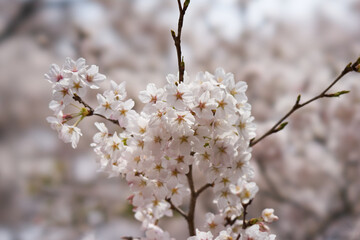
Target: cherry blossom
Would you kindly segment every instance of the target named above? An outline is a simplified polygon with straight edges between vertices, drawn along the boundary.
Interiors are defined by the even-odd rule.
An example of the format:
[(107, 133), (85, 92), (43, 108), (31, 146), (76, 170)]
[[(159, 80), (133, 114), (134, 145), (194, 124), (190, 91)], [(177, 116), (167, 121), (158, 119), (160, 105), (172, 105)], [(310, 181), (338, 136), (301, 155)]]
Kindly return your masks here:
[[(172, 216), (174, 210), (182, 209), (186, 199), (193, 197), (189, 183), (189, 174), (196, 170), (206, 175), (206, 183), (213, 188), (214, 197), (213, 201), (216, 211), (207, 213), (205, 227), (209, 232), (196, 231), (196, 236), (191, 236), (189, 240), (200, 239), (230, 239), (241, 234), (241, 239), (248, 239), (244, 236), (263, 236), (272, 239), (273, 235), (257, 231), (260, 223), (253, 226), (246, 222), (240, 221), (239, 217), (244, 213), (244, 209), (254, 198), (259, 189), (252, 180), (254, 172), (250, 164), (251, 154), (250, 141), (255, 135), (255, 127), (251, 113), (251, 107), (247, 102), (245, 92), (248, 85), (244, 82), (235, 82), (233, 74), (218, 68), (214, 75), (208, 72), (198, 73), (194, 79), (185, 74), (183, 82), (179, 82), (177, 75), (167, 75), (167, 85), (158, 89), (153, 83), (147, 85), (146, 90), (140, 91), (139, 98), (145, 105), (141, 111), (134, 111), (135, 101), (127, 98), (125, 83), (110, 82), (110, 89), (97, 94), (98, 107), (93, 108), (86, 104), (84, 99), (89, 90), (99, 89), (97, 83), (106, 79), (105, 75), (99, 73), (99, 69), (96, 65), (87, 66), (84, 59), (74, 60), (67, 58), (62, 69), (55, 65), (51, 65), (49, 72), (44, 78), (53, 85), (53, 99), (49, 106), (55, 115), (47, 119), (63, 141), (71, 143), (73, 148), (77, 147), (81, 134), (79, 124), (85, 117), (96, 115), (105, 121), (95, 123), (98, 132), (94, 134), (92, 146), (98, 158), (99, 168), (111, 177), (118, 176), (124, 177), (132, 193), (128, 198), (133, 207), (135, 218), (141, 221), (147, 239), (171, 239), (169, 234), (156, 225), (163, 216)], [(268, 209), (264, 209), (261, 221), (269, 222), (278, 218)], [(107, 124), (117, 124), (114, 132), (109, 131)], [(226, 227), (228, 221), (232, 221), (232, 228)], [(245, 230), (241, 232), (243, 225), (249, 224)]]

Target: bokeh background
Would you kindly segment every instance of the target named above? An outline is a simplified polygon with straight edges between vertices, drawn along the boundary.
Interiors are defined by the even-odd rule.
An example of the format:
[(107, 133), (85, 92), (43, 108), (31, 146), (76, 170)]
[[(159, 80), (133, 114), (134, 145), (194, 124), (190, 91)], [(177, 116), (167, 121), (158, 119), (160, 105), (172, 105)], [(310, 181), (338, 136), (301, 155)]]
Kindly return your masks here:
[[(124, 236), (141, 236), (140, 223), (134, 220), (126, 199), (128, 195), (126, 185), (120, 178), (110, 178), (97, 171), (96, 159), (89, 146), (94, 128), (92, 119), (82, 125), (84, 136), (76, 150), (60, 141), (44, 119), (53, 113), (47, 108), (51, 97), (51, 86), (42, 78), (52, 62), (61, 65), (66, 57), (85, 57), (88, 63), (99, 65), (101, 72), (117, 82), (126, 81), (129, 97), (135, 97), (150, 81), (162, 86), (167, 73), (177, 73), (176, 54), (169, 30), (176, 28), (178, 13), (176, 0), (0, 0), (0, 240), (25, 240), (120, 239)], [(193, 0), (186, 15), (183, 33), (183, 49), (187, 71), (192, 78), (199, 71), (213, 72), (218, 65), (235, 74), (236, 80), (246, 81), (249, 87), (247, 92), (258, 127), (258, 135), (262, 134), (290, 109), (300, 92), (304, 100), (316, 95), (332, 81), (350, 61), (355, 61), (360, 54), (360, 2), (356, 0)], [(360, 76), (352, 72), (337, 84), (333, 91), (350, 89), (350, 93), (337, 99), (320, 100), (294, 114), (285, 130), (266, 139), (253, 148), (253, 161), (260, 190), (250, 209), (250, 216), (258, 216), (264, 207), (273, 207), (280, 218), (278, 222), (271, 224), (271, 229), (281, 239), (360, 239)], [(185, 239), (186, 226), (184, 220), (179, 217), (162, 223), (176, 239)], [(198, 206), (198, 216), (212, 209), (211, 193), (208, 189)], [(95, 92), (87, 100), (95, 106)], [(201, 229), (200, 216), (197, 224)]]

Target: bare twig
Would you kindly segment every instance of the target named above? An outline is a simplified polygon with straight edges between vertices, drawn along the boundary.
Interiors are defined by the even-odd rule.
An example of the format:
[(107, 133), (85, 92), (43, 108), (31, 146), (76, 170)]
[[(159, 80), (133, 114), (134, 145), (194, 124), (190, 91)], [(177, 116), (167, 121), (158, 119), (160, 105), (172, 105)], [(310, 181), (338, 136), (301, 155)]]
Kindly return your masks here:
[(251, 147), (255, 145), (262, 140), (268, 136), (281, 130), (287, 125), (287, 122), (284, 122), (287, 118), (297, 110), (305, 106), (318, 99), (328, 97), (339, 97), (340, 95), (348, 93), (350, 91), (342, 91), (335, 93), (331, 94), (327, 94), (328, 91), (343, 77), (350, 72), (354, 71), (358, 71), (359, 66), (360, 62), (360, 57), (354, 64), (350, 63), (348, 64), (337, 78), (323, 91), (318, 95), (303, 103), (300, 103), (301, 95), (298, 96), (296, 101), (294, 105), (287, 114), (286, 114), (270, 129), (267, 132), (257, 139), (253, 138), (250, 142)]
[(178, 4), (179, 12), (178, 29), (177, 36), (175, 32), (176, 31), (171, 30), (171, 34), (175, 44), (177, 54), (179, 73), (179, 82), (183, 82), (184, 77), (185, 65), (182, 54), (181, 45), (181, 36), (184, 18), (185, 13), (189, 5), (190, 1), (191, 0), (185, 0), (184, 4), (182, 7), (181, 0), (177, 0)]

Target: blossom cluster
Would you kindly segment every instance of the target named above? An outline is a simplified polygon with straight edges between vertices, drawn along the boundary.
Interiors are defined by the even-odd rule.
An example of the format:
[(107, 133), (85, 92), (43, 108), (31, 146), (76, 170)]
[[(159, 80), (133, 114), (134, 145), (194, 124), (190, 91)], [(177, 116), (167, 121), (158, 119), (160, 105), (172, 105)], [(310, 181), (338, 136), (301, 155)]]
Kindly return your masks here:
[[(68, 57), (62, 69), (54, 63), (45, 77), (53, 86), (53, 98), (49, 106), (54, 112), (54, 116), (47, 118), (53, 128), (57, 130), (60, 138), (65, 142), (71, 142), (75, 149), (82, 133), (78, 125), (86, 116), (97, 115), (119, 126), (116, 132), (110, 133), (104, 122), (95, 122), (98, 131), (94, 136), (92, 146), (98, 157), (101, 170), (107, 172), (112, 176), (120, 175), (126, 179), (132, 193), (129, 199), (134, 208), (135, 218), (139, 220), (146, 231), (146, 239), (171, 239), (168, 233), (162, 230), (157, 224), (163, 216), (172, 216), (174, 208), (180, 208), (190, 196), (189, 176), (195, 171), (205, 176), (203, 184), (213, 186), (214, 202), (218, 211), (214, 213), (207, 213), (205, 226), (199, 228), (206, 232), (197, 230), (197, 234), (188, 239), (212, 239), (215, 235), (217, 240), (235, 238), (241, 235), (240, 239), (274, 239), (275, 235), (270, 234), (264, 222), (270, 222), (277, 219), (272, 209), (264, 209), (262, 217), (244, 227), (244, 222), (241, 218), (245, 207), (250, 204), (258, 191), (257, 184), (253, 182), (254, 172), (250, 164), (251, 155), (250, 140), (255, 137), (255, 127), (251, 113), (251, 107), (246, 98), (247, 83), (241, 81), (235, 82), (234, 75), (218, 68), (214, 74), (200, 72), (194, 79), (186, 75), (181, 83), (175, 75), (167, 75), (167, 84), (159, 89), (153, 83), (149, 83), (144, 91), (139, 92), (139, 99), (144, 105), (142, 112), (137, 112), (133, 109), (136, 102), (126, 97), (125, 82), (118, 84), (112, 80), (110, 89), (97, 95), (98, 105), (94, 110), (82, 100), (88, 89), (99, 89), (97, 83), (107, 78), (99, 73), (97, 65), (87, 66), (84, 59), (73, 60)], [(77, 113), (64, 113), (66, 106), (79, 108)], [(73, 125), (68, 123), (78, 117)]]

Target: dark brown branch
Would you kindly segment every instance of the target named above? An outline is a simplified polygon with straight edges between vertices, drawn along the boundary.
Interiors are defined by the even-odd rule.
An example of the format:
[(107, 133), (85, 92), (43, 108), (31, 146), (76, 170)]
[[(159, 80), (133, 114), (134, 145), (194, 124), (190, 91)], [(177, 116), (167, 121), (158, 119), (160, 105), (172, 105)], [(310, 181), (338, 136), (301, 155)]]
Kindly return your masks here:
[(178, 27), (177, 34), (172, 30), (171, 29), (171, 34), (175, 44), (177, 55), (178, 62), (179, 76), (179, 83), (183, 82), (184, 77), (185, 65), (182, 54), (181, 45), (181, 36), (184, 18), (185, 13), (189, 5), (190, 1), (191, 0), (185, 0), (184, 4), (182, 7), (181, 0), (177, 0), (178, 3), (179, 13)]
[(104, 116), (100, 114), (94, 113), (94, 109), (92, 107), (82, 100), (83, 99), (76, 94), (74, 94), (73, 99), (83, 105), (84, 107), (88, 109), (88, 114), (85, 116), (91, 116), (95, 115), (105, 119), (106, 120), (107, 120), (119, 126), (119, 122), (116, 120), (107, 118)]
[(251, 199), (247, 204), (242, 204), (243, 206), (243, 215), (242, 213), (243, 217), (243, 223), (242, 228), (245, 229), (246, 229), (248, 225), (246, 221), (247, 209), (248, 206), (251, 205), (252, 201)]
[(328, 91), (343, 77), (350, 72), (354, 71), (358, 71), (359, 66), (360, 62), (360, 57), (354, 64), (350, 63), (348, 64), (337, 78), (323, 91), (318, 95), (303, 103), (300, 103), (300, 100), (301, 96), (299, 95), (294, 105), (287, 114), (284, 115), (273, 127), (260, 137), (257, 139), (253, 138), (250, 142), (250, 147), (254, 146), (255, 145), (262, 140), (268, 136), (281, 130), (286, 126), (287, 122), (283, 122), (297, 110), (305, 106), (318, 99), (326, 97), (337, 97), (348, 92), (349, 91), (343, 91), (333, 94), (327, 94)]
[(94, 109), (82, 100), (83, 99), (76, 94), (74, 94), (73, 99), (78, 102), (82, 104), (83, 106), (84, 104), (84, 107), (88, 108), (89, 112), (91, 112), (91, 115), (93, 115)]
[(171, 209), (177, 212), (178, 213), (187, 220), (188, 217), (185, 212), (181, 209), (177, 207), (172, 203), (171, 199), (166, 199), (166, 201), (170, 203), (171, 207)]
[(187, 177), (190, 190), (190, 204), (188, 213), (187, 218), (187, 220), (189, 231), (190, 236), (194, 236), (196, 234), (195, 229), (195, 224), (194, 220), (195, 216), (195, 212), (196, 202), (197, 198), (193, 180), (192, 171), (192, 165), (189, 166), (189, 171), (186, 175)]
[(202, 187), (196, 191), (196, 197), (198, 197), (201, 193), (207, 189), (207, 188), (215, 186), (214, 185), (214, 183), (208, 183), (206, 184)]

